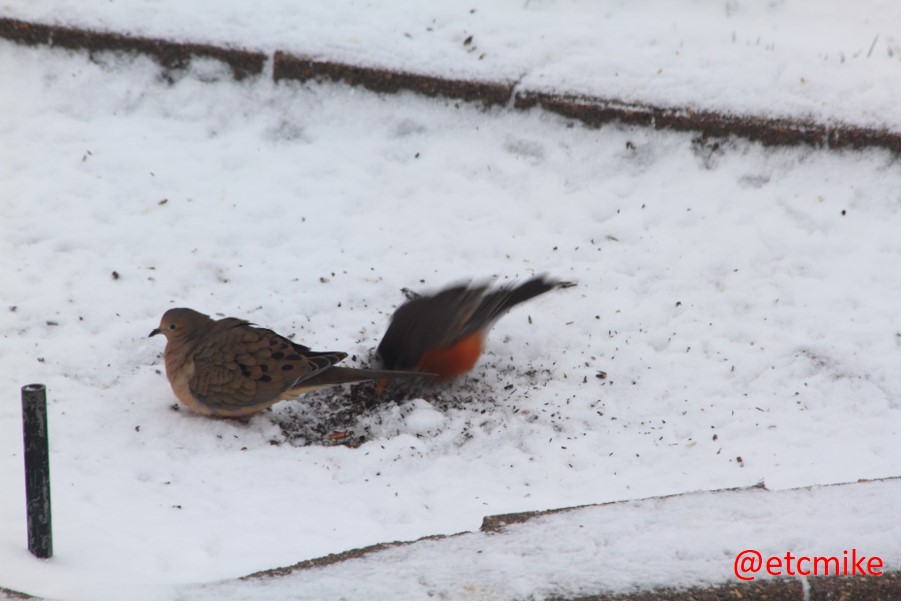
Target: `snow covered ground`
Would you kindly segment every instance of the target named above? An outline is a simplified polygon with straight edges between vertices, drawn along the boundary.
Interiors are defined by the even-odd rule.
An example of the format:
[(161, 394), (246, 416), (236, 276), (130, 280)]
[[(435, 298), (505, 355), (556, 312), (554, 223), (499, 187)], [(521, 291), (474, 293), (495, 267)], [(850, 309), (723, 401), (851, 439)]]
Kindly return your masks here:
[[(0, 476), (8, 490), (0, 498), (0, 586), (51, 598), (181, 598), (203, 584), (374, 543), (477, 529), (485, 515), (752, 485), (762, 480), (771, 490), (900, 475), (900, 161), (885, 152), (840, 153), (765, 148), (743, 142), (691, 143), (690, 135), (617, 127), (590, 130), (539, 111), (517, 113), (402, 95), (380, 96), (342, 86), (271, 82), (266, 76), (235, 84), (217, 64), (202, 62), (170, 85), (149, 60), (25, 48), (2, 41), (0, 56), (0, 107), (0, 333), (3, 337)], [(442, 397), (385, 405), (355, 423), (368, 440), (358, 449), (301, 444), (287, 439), (281, 428), (312, 404), (328, 407), (350, 393), (283, 403), (246, 424), (200, 418), (178, 408), (162, 373), (162, 341), (145, 338), (167, 308), (177, 305), (249, 319), (318, 349), (338, 349), (368, 360), (404, 287), (427, 291), (464, 278), (522, 279), (543, 271), (580, 285), (524, 304), (499, 323), (476, 370)], [(26, 553), (18, 388), (33, 381), (49, 385), (55, 557), (43, 563)], [(288, 40), (280, 3), (243, 31), (231, 9), (209, 15), (210, 29), (189, 19), (141, 19), (142, 12), (0, 2), (0, 14), (51, 18), (135, 31), (263, 45)], [(852, 103), (822, 113), (842, 98), (832, 89), (800, 99), (804, 111), (898, 126), (896, 56), (884, 54), (885, 29), (866, 64), (883, 76), (869, 92), (862, 72), (833, 62)], [(785, 106), (784, 86), (707, 101), (730, 109)], [(677, 103), (706, 99), (697, 79), (663, 89)], [(841, 490), (833, 499), (840, 508), (865, 508), (862, 495)], [(300, 35), (293, 48), (337, 50), (337, 45)], [(801, 19), (802, 4), (790, 3), (777, 10), (781, 23)], [(448, 56), (425, 43), (426, 66), (447, 66)], [(877, 15), (840, 22), (855, 38)], [(819, 552), (826, 541), (804, 531), (798, 545)], [(876, 494), (880, 509), (890, 509), (896, 490)], [(367, 36), (348, 23), (341, 40)], [(745, 55), (758, 65), (765, 53), (751, 46)], [(417, 59), (395, 47), (401, 65)], [(805, 79), (827, 76), (817, 63)], [(641, 568), (636, 586), (652, 582)]]

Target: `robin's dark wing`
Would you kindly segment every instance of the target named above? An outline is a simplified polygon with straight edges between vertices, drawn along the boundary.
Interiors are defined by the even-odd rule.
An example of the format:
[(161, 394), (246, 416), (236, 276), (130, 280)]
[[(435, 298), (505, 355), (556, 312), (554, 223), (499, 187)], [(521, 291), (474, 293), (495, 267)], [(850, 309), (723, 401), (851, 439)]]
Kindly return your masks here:
[(390, 369), (413, 369), (425, 352), (434, 350), (447, 344), (453, 337), (462, 333), (469, 321), (472, 311), (480, 304), (484, 289), (459, 285), (444, 290), (434, 295), (417, 297), (406, 302), (397, 309), (392, 316), (391, 321), (378, 347), (378, 353), (386, 367)]

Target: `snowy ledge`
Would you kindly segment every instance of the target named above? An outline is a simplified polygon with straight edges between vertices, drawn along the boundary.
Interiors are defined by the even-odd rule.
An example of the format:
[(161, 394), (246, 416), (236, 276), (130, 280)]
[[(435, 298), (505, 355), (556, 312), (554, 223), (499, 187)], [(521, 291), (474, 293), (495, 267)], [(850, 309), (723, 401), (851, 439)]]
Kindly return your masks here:
[[(459, 600), (518, 599), (774, 599), (900, 599), (900, 519), (897, 505), (901, 478), (892, 478), (770, 492), (764, 486), (700, 492), (543, 511), (486, 517), (480, 531), (431, 536), (414, 541), (385, 543), (300, 562), (292, 566), (261, 571), (236, 580), (184, 588), (182, 596), (187, 599), (455, 599)], [(840, 556), (854, 548), (858, 556), (879, 556), (884, 561), (883, 576), (769, 576), (758, 572), (751, 583), (734, 580), (734, 558), (747, 548), (759, 550), (763, 556)]]
[[(692, 108), (668, 107), (628, 100), (603, 98), (560, 91), (529, 90), (514, 81), (499, 82), (461, 79), (299, 56), (277, 49), (272, 62), (274, 80), (333, 80), (383, 93), (410, 91), (423, 95), (482, 102), (487, 105), (508, 105), (521, 110), (537, 107), (597, 127), (610, 122), (698, 133), (707, 138), (739, 137), (775, 146), (809, 145), (818, 148), (845, 149), (883, 148), (900, 155), (900, 132), (837, 122), (824, 124), (805, 118), (732, 114)], [(215, 45), (175, 41), (30, 22), (0, 16), (0, 37), (28, 45), (44, 44), (75, 50), (94, 52), (129, 52), (147, 55), (169, 70), (186, 68), (194, 57), (218, 60), (228, 65), (237, 80), (264, 72), (267, 55), (263, 52)]]

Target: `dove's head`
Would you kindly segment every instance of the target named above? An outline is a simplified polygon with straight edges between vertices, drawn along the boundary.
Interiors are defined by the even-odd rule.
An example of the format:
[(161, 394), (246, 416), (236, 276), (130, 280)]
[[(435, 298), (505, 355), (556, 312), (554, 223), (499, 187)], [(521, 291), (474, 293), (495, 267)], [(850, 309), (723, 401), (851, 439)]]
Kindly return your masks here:
[(206, 330), (214, 321), (208, 316), (188, 308), (174, 308), (165, 312), (158, 327), (151, 331), (149, 338), (162, 333), (168, 340), (177, 339), (187, 339), (197, 332)]

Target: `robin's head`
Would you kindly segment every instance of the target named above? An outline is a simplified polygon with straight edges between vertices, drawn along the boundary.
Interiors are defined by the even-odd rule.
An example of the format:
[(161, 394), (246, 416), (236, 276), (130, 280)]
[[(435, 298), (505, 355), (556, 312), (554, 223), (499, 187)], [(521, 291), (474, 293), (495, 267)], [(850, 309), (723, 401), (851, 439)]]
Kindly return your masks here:
[(165, 312), (161, 319), (159, 326), (150, 332), (149, 338), (162, 333), (168, 340), (185, 338), (194, 333), (205, 328), (214, 321), (208, 316), (188, 308), (174, 308)]

